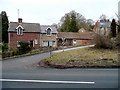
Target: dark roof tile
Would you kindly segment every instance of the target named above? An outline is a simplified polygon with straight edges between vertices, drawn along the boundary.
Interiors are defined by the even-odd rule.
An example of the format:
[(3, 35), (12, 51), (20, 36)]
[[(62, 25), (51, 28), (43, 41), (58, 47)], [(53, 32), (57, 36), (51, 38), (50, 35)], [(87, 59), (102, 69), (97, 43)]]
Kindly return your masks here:
[(69, 39), (92, 39), (92, 36), (90, 34), (86, 33), (80, 33), (68, 32), (59, 32), (57, 35), (58, 38), (64, 38), (62, 37)]
[(41, 25), (40, 27), (41, 33), (46, 33), (46, 31), (48, 28), (52, 29), (52, 33), (58, 33), (56, 28), (54, 26), (46, 25)]
[[(29, 32), (40, 32), (40, 24), (38, 23), (24, 23), (24, 21), (21, 25), (24, 29), (24, 31)], [(16, 29), (19, 25), (19, 23), (17, 22), (10, 22), (8, 31), (15, 31)]]

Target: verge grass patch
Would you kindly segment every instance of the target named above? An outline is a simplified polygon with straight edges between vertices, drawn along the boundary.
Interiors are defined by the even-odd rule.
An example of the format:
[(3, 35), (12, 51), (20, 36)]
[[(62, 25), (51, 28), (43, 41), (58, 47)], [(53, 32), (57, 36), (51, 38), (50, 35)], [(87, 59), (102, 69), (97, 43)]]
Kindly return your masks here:
[(88, 48), (84, 48), (80, 49), (74, 50), (63, 52), (62, 52), (55, 54), (50, 57), (44, 60), (46, 61), (43, 62), (47, 63), (46, 62), (53, 65), (65, 65), (80, 66), (113, 66), (118, 65), (118, 51), (114, 49), (115, 50), (111, 49), (104, 49)]

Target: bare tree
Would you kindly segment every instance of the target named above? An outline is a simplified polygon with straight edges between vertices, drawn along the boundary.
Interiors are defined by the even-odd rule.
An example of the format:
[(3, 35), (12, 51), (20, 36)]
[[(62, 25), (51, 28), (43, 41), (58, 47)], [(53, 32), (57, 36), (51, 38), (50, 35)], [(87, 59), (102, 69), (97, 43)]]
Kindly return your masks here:
[(103, 13), (100, 17), (100, 20), (106, 20), (107, 16), (104, 14)]

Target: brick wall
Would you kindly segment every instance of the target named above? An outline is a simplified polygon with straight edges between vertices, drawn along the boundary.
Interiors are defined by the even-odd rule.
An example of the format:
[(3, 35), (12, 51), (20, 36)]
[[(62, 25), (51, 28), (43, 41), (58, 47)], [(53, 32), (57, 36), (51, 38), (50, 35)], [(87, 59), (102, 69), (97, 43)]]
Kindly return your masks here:
[(24, 31), (23, 35), (17, 35), (17, 33), (15, 32), (9, 32), (9, 43), (11, 48), (16, 49), (17, 47), (17, 41), (26, 41), (27, 42), (33, 40), (31, 41), (35, 41), (35, 39), (38, 39), (38, 44), (34, 44), (34, 47), (39, 47), (40, 45), (40, 33), (25, 33)]
[(55, 41), (56, 43), (57, 46), (57, 39), (56, 41), (57, 35), (58, 34), (53, 34), (50, 36), (45, 35), (47, 34), (40, 34), (41, 45), (42, 47), (43, 41)]

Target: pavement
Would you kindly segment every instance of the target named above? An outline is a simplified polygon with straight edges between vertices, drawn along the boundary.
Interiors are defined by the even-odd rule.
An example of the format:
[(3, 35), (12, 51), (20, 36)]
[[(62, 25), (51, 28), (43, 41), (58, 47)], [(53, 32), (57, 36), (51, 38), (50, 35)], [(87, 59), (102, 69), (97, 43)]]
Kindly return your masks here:
[[(48, 52), (46, 53), (39, 54), (28, 56), (22, 57), (0, 61), (1, 63), (2, 61), (2, 77), (0, 80), (2, 83), (2, 88), (118, 88), (118, 68), (112, 69), (58, 69), (44, 68), (40, 68), (38, 64), (39, 61), (44, 59), (50, 56), (50, 53)], [(75, 49), (89, 47), (91, 47), (91, 44), (90, 46), (85, 46), (73, 48)], [(59, 52), (62, 52), (62, 49), (61, 51), (56, 50), (58, 51), (53, 51), (52, 54)], [(70, 50), (74, 49), (72, 48), (70, 49), (65, 49), (64, 51)]]

